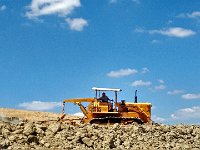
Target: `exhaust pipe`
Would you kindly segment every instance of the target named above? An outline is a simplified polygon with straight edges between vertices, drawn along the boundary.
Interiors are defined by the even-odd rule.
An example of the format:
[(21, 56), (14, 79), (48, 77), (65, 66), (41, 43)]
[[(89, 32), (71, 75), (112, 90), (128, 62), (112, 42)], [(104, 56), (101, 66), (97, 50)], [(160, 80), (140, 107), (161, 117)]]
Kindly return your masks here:
[(134, 103), (137, 103), (137, 90), (135, 90), (135, 99)]

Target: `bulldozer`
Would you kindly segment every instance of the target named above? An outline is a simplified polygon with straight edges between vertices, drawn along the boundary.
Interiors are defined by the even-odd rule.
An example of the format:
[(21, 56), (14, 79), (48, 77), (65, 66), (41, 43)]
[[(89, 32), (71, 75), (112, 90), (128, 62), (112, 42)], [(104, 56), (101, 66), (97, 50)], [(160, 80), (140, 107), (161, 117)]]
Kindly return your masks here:
[[(65, 116), (65, 103), (70, 103), (68, 102), (74, 103), (74, 104), (79, 106), (84, 116), (81, 120), (81, 123), (100, 124), (112, 124), (116, 123), (123, 124), (129, 124), (136, 123), (140, 124), (147, 123), (151, 121), (151, 103), (138, 103), (137, 96), (137, 90), (135, 91), (135, 95), (134, 102), (126, 102), (126, 100), (122, 100), (118, 103), (118, 92), (119, 92), (123, 91), (121, 89), (107, 88), (100, 88), (94, 87), (91, 89), (95, 91), (95, 97), (93, 98), (79, 98), (67, 99), (63, 100), (63, 103), (61, 121)], [(101, 94), (106, 94), (103, 92), (114, 92), (114, 99), (109, 99), (106, 95), (107, 99), (108, 100), (102, 100)], [(89, 103), (87, 107), (84, 107), (82, 103), (86, 103), (85, 102)]]

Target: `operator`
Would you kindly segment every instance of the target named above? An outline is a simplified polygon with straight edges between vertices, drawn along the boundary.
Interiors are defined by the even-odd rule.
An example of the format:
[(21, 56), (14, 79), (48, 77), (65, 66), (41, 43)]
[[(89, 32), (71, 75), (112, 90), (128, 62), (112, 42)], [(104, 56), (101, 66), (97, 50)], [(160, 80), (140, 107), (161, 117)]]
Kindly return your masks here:
[(102, 101), (100, 102), (109, 102), (107, 101), (111, 99), (107, 98), (109, 97), (105, 95), (107, 94), (103, 92), (102, 95), (103, 96), (97, 99)]

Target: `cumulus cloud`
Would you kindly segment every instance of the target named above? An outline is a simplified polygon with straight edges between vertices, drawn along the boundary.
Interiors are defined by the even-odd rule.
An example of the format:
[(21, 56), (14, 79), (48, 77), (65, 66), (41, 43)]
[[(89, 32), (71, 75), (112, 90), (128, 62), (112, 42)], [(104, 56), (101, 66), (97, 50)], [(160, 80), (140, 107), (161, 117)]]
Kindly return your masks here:
[(190, 108), (188, 108), (180, 109), (175, 112), (176, 113), (171, 114), (171, 118), (175, 120), (181, 120), (196, 119), (200, 119), (200, 106), (194, 106)]
[(62, 16), (66, 16), (70, 14), (76, 7), (80, 7), (81, 5), (80, 0), (32, 0), (31, 4), (28, 7), (29, 11), (24, 15), (30, 19), (36, 18), (40, 16), (48, 15), (52, 15), (54, 14)]
[(75, 116), (84, 117), (84, 114), (82, 112), (78, 112), (71, 115)]
[(143, 74), (149, 72), (149, 69), (145, 67), (143, 68), (142, 69), (141, 73)]
[(81, 18), (77, 18), (73, 19), (67, 18), (66, 21), (68, 23), (71, 30), (80, 31), (82, 31), (84, 27), (88, 25), (88, 23), (85, 19)]
[(196, 34), (196, 32), (195, 32), (190, 29), (186, 29), (179, 27), (174, 27), (172, 28), (160, 30), (150, 30), (149, 33), (152, 34), (159, 34), (167, 36), (174, 37), (183, 38), (191, 36)]
[(164, 85), (157, 85), (159, 86), (155, 86), (154, 89), (157, 90), (162, 90), (166, 89), (166, 86)]
[(137, 80), (133, 82), (132, 82), (131, 86), (137, 87), (140, 86), (150, 86), (152, 83), (149, 81)]
[(175, 123), (179, 122), (183, 123), (187, 123), (191, 124), (196, 123), (194, 124), (198, 123), (199, 125), (200, 115), (200, 106), (192, 106), (194, 107), (190, 107), (176, 110), (174, 113), (172, 113), (169, 117), (165, 118), (154, 115), (152, 116), (152, 120), (159, 123), (168, 122)]
[(160, 79), (157, 81), (162, 84), (166, 83), (165, 82), (164, 80)]
[(190, 18), (195, 19), (200, 18), (200, 11), (195, 11), (191, 13), (183, 13), (178, 15), (177, 17), (182, 18)]
[(7, 8), (5, 7), (7, 6), (3, 5), (1, 6), (0, 7), (0, 11), (3, 11)]
[(147, 32), (144, 28), (138, 27), (140, 28), (136, 28), (135, 27), (134, 32), (140, 33), (144, 33)]
[(127, 69), (121, 69), (116, 71), (112, 71), (108, 73), (107, 72), (107, 76), (111, 77), (116, 78), (127, 76), (132, 75), (137, 73), (139, 72), (135, 69), (131, 69), (129, 68)]
[[(186, 29), (179, 27), (172, 27), (170, 28), (158, 30), (146, 30), (142, 28), (136, 28), (134, 31), (138, 33), (143, 33), (154, 34), (158, 34), (167, 36), (171, 37), (184, 38), (195, 35), (196, 33), (196, 32), (190, 29)], [(156, 42), (158, 41), (153, 41)]]
[(168, 93), (166, 94), (172, 95), (176, 95), (184, 93), (184, 90), (176, 90), (178, 89), (171, 91), (166, 92)]
[(181, 96), (183, 99), (188, 99), (189, 100), (196, 99), (200, 99), (200, 94), (195, 94), (187, 93), (189, 94), (185, 94)]
[(35, 101), (31, 101), (33, 102), (28, 102), (20, 103), (18, 106), (24, 109), (31, 110), (44, 111), (51, 110), (57, 107), (61, 107), (62, 105), (62, 103), (60, 102), (49, 102)]
[(152, 120), (158, 123), (161, 123), (166, 121), (166, 119), (161, 117), (159, 117), (155, 115), (153, 115), (152, 118)]

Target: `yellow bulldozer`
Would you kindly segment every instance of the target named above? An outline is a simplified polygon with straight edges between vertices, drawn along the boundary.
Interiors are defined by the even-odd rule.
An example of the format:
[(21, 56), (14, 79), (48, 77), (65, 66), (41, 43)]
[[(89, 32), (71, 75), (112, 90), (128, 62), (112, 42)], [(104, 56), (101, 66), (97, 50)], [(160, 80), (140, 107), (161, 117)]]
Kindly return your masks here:
[[(62, 116), (61, 119), (62, 121), (65, 115), (65, 103), (71, 102), (79, 106), (84, 115), (81, 122), (83, 123), (98, 124), (112, 124), (116, 123), (125, 124), (130, 124), (134, 122), (138, 123), (139, 124), (147, 123), (151, 121), (151, 103), (138, 103), (137, 100), (137, 89), (135, 92), (135, 97), (134, 102), (127, 102), (124, 100), (120, 100), (122, 101), (118, 102), (118, 92), (119, 92), (123, 91), (121, 89), (105, 88), (101, 88), (93, 87), (92, 90), (94, 90), (96, 94), (94, 98), (79, 98), (69, 99), (63, 100)], [(103, 92), (107, 92), (109, 91), (114, 92), (114, 99), (109, 99), (106, 95), (106, 100), (105, 97), (105, 93)], [(82, 103), (87, 102), (89, 103), (87, 107), (83, 107)], [(102, 94), (102, 97), (99, 96)], [(104, 95), (104, 99), (102, 98)]]

